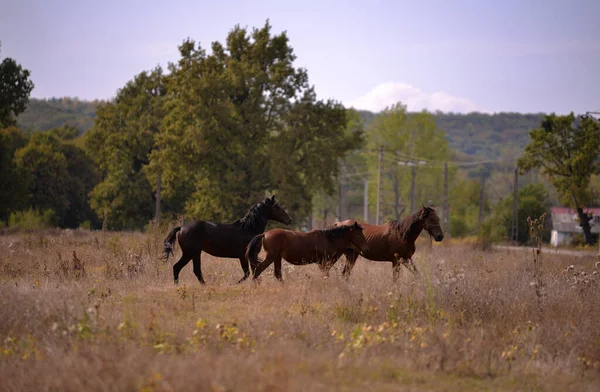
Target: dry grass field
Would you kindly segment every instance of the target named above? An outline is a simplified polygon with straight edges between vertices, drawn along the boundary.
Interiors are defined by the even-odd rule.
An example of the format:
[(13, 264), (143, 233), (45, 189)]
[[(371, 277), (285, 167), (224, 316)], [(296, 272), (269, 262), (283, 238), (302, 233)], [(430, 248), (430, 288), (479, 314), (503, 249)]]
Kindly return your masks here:
[(202, 287), (193, 275), (191, 262), (182, 272), (179, 287), (172, 284), (172, 264), (180, 256), (177, 248), (167, 264), (159, 259), (164, 233), (110, 233), (75, 231), (48, 231), (0, 235), (0, 390), (15, 391), (395, 391), (456, 390), (597, 391), (600, 385), (600, 284), (598, 259), (543, 254), (539, 277), (535, 278), (532, 252), (480, 251), (468, 244), (445, 243), (430, 245), (428, 240), (418, 240), (415, 262), (423, 273), (418, 279), (405, 269), (399, 284), (392, 284), (391, 264), (359, 260), (349, 282), (341, 278), (342, 258), (326, 281), (316, 266), (292, 267), (284, 262), (284, 284), (273, 279), (271, 266), (261, 277), (261, 283), (233, 284), (243, 275), (238, 261), (203, 256), (203, 270), (207, 285)]

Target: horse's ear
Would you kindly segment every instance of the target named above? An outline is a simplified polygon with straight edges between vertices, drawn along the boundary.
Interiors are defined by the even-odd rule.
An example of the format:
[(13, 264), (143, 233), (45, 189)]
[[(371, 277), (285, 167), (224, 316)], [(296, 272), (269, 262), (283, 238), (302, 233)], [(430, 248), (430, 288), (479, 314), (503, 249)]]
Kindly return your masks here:
[(271, 198), (271, 201), (275, 202), (275, 195), (273, 194)]
[(422, 202), (422, 209), (425, 210), (427, 209), (427, 206), (426, 208)]

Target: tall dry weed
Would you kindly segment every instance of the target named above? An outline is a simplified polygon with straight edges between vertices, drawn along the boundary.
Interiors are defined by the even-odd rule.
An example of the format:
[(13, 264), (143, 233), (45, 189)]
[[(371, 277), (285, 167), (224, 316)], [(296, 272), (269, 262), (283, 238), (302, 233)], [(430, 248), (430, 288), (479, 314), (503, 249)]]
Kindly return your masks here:
[[(284, 284), (267, 275), (258, 283), (233, 284), (243, 275), (238, 260), (219, 259), (203, 254), (202, 263), (208, 285), (199, 285), (190, 265), (181, 272), (181, 286), (173, 286), (171, 264), (164, 264), (154, 241), (163, 239), (158, 230), (152, 234), (52, 231), (23, 235), (11, 234), (0, 237), (0, 312), (0, 374), (6, 390), (293, 390), (412, 390), (416, 389), (503, 390), (594, 390), (600, 379), (600, 322), (598, 265), (593, 258), (544, 255), (543, 265), (529, 252), (476, 250), (469, 245), (418, 247), (415, 261), (423, 275), (419, 278), (405, 272), (397, 285), (393, 285), (391, 264), (359, 260), (349, 281), (342, 279), (338, 264), (325, 281), (315, 265), (284, 269)], [(543, 303), (531, 285), (533, 277), (543, 280)]]

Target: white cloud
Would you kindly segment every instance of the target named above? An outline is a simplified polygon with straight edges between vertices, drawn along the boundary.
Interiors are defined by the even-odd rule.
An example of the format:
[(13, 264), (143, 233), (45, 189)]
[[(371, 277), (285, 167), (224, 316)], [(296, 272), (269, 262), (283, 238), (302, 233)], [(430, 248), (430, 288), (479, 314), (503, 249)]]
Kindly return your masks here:
[(456, 112), (465, 113), (475, 111), (485, 112), (472, 102), (467, 99), (451, 95), (445, 92), (438, 92), (428, 93), (423, 91), (419, 88), (406, 83), (387, 82), (380, 84), (364, 95), (348, 102), (346, 106), (358, 109), (368, 110), (378, 112), (396, 103), (401, 102), (405, 105), (409, 111), (418, 111), (425, 109), (431, 111)]

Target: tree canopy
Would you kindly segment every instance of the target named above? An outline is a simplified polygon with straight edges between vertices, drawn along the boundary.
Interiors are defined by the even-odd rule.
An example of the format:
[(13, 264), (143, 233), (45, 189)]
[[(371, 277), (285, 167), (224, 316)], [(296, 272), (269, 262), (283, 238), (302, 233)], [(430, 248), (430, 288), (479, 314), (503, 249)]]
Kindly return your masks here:
[(268, 21), (262, 28), (249, 31), (238, 26), (231, 30), (224, 43), (212, 42), (210, 54), (193, 40), (187, 39), (179, 47), (181, 57), (177, 63), (170, 64), (168, 77), (160, 69), (140, 74), (119, 91), (114, 102), (99, 105), (95, 124), (87, 137), (86, 145), (104, 173), (104, 180), (92, 191), (92, 207), (102, 217), (108, 217), (114, 228), (136, 226), (152, 217), (152, 204), (160, 175), (163, 201), (174, 212), (185, 212), (187, 217), (225, 221), (239, 218), (253, 204), (267, 193), (277, 193), (281, 204), (293, 215), (304, 219), (312, 207), (312, 199), (317, 191), (333, 192), (340, 159), (350, 150), (358, 148), (362, 140), (362, 129), (348, 128), (349, 119), (344, 106), (332, 100), (318, 100), (305, 69), (293, 66), (296, 57), (285, 33), (273, 35)]
[[(439, 165), (431, 165), (419, 167), (419, 160), (413, 161), (410, 157), (416, 157), (435, 162), (442, 162), (451, 158), (453, 153), (448, 144), (443, 130), (437, 127), (433, 115), (426, 111), (408, 115), (405, 105), (399, 103), (386, 109), (371, 123), (369, 131), (368, 144), (370, 150), (368, 161), (372, 184), (377, 184), (377, 174), (379, 157), (377, 151), (382, 146), (384, 150), (382, 162), (384, 166), (383, 174), (384, 178), (382, 194), (381, 216), (384, 223), (387, 219), (399, 219), (405, 215), (414, 212), (421, 203), (432, 203), (441, 205), (443, 190), (443, 167)], [(371, 191), (372, 200), (377, 200), (377, 186), (372, 186)], [(413, 174), (415, 179), (414, 194), (411, 194)], [(452, 179), (454, 173), (450, 173)]]
[(0, 64), (0, 128), (16, 125), (16, 117), (25, 110), (31, 92), (34, 86), (33, 82), (29, 79), (30, 71), (24, 68), (14, 60), (10, 58), (5, 58)]
[(590, 191), (590, 181), (592, 174), (600, 174), (600, 123), (592, 117), (584, 116), (578, 119), (571, 113), (562, 117), (554, 114), (546, 116), (539, 127), (530, 131), (531, 141), (526, 147), (524, 155), (518, 160), (518, 165), (522, 173), (535, 168), (539, 168), (557, 190), (562, 202), (577, 209), (586, 242), (590, 245), (593, 241), (589, 223), (590, 218), (583, 210), (592, 199), (592, 195)]

